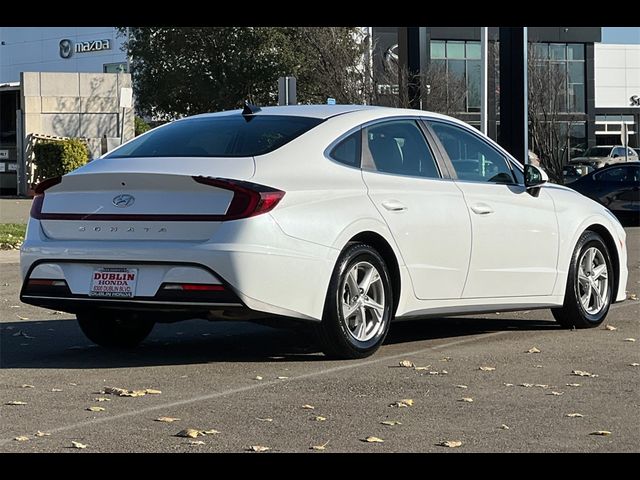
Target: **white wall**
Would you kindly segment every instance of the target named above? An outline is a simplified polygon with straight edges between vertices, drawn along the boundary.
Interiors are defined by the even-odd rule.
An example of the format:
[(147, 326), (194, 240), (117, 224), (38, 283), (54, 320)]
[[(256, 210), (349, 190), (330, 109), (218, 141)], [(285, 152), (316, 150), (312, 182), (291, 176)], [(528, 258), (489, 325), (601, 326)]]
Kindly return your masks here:
[(595, 43), (595, 107), (627, 107), (631, 106), (630, 98), (634, 95), (640, 96), (640, 45), (620, 45)]
[[(125, 36), (120, 36), (114, 27), (1, 27), (0, 32), (0, 83), (11, 82), (16, 82), (20, 80), (20, 72), (26, 71), (35, 72), (90, 72), (103, 73), (103, 64), (109, 63), (126, 62), (126, 56), (121, 48)], [(74, 44), (78, 42), (109, 39), (111, 43), (111, 50), (81, 53), (75, 53), (68, 59), (61, 58), (59, 43), (62, 39), (72, 40)]]

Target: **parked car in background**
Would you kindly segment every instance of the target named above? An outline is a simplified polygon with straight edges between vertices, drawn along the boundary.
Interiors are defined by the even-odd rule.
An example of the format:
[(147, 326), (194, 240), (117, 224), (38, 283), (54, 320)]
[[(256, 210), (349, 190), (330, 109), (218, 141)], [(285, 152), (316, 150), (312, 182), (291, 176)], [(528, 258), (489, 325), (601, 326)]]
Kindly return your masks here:
[(633, 148), (633, 149), (639, 157), (640, 159), (640, 148)]
[(579, 164), (589, 165), (597, 169), (611, 164), (624, 162), (627, 161), (638, 161), (639, 159), (638, 153), (633, 149), (629, 147), (626, 148), (627, 155), (625, 156), (625, 146), (594, 146), (587, 149), (583, 155), (578, 157), (572, 158), (569, 163), (570, 165)]
[(569, 185), (569, 187), (600, 203), (617, 215), (636, 219), (640, 219), (640, 164), (636, 163), (621, 164), (611, 165), (584, 176)]
[(567, 165), (563, 166), (563, 173), (564, 185), (568, 184), (577, 180), (583, 176), (594, 171), (594, 167), (588, 164), (581, 164)]

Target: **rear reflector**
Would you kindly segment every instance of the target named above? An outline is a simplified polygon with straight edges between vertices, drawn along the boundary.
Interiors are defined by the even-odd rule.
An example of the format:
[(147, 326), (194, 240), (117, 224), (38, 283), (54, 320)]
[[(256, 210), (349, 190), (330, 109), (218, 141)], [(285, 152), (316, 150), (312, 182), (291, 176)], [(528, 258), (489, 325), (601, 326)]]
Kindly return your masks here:
[(248, 182), (235, 180), (198, 176), (192, 178), (199, 183), (223, 189), (232, 191), (234, 195), (225, 215), (222, 216), (222, 220), (233, 220), (251, 217), (271, 211), (279, 202), (285, 194), (285, 192), (274, 188)]
[(201, 284), (165, 284), (163, 287), (164, 290), (192, 291), (224, 291), (225, 289), (223, 285)]
[(63, 287), (67, 286), (66, 281), (62, 280), (42, 279), (29, 279), (28, 282), (28, 286), (44, 286), (59, 287)]

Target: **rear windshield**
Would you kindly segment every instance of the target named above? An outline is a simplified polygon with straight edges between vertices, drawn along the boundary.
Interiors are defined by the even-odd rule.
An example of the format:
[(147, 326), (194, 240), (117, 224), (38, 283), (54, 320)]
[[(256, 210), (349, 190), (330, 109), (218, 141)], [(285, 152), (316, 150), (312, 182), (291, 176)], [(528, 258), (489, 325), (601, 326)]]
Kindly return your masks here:
[(180, 120), (150, 132), (113, 151), (105, 158), (156, 157), (175, 156), (173, 157), (240, 157), (261, 155), (272, 151), (296, 138), (322, 122), (322, 119), (290, 116), (258, 115), (247, 119), (240, 114), (218, 117), (203, 117)]
[(604, 157), (608, 156), (611, 151), (611, 147), (591, 147), (585, 152), (584, 156), (587, 157)]

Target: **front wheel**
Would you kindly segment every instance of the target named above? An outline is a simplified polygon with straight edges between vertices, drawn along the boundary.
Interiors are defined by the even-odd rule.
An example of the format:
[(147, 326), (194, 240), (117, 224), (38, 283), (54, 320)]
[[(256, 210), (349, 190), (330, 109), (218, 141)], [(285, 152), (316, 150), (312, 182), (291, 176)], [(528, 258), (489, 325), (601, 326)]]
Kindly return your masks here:
[(109, 348), (128, 348), (135, 347), (147, 337), (154, 327), (154, 321), (144, 318), (137, 318), (131, 315), (124, 314), (117, 312), (88, 311), (77, 314), (78, 323), (83, 333), (93, 342), (101, 346)]
[(360, 243), (351, 243), (340, 255), (332, 276), (326, 298), (322, 322), (316, 329), (322, 349), (327, 356), (344, 359), (364, 358), (374, 353), (383, 342), (389, 329), (394, 301), (389, 274), (384, 261), (377, 251), (368, 245)]
[(552, 309), (552, 313), (558, 323), (567, 328), (589, 328), (599, 326), (606, 317), (612, 300), (615, 274), (607, 247), (601, 237), (596, 232), (586, 231), (581, 236), (572, 255), (567, 281), (564, 303), (561, 308)]

